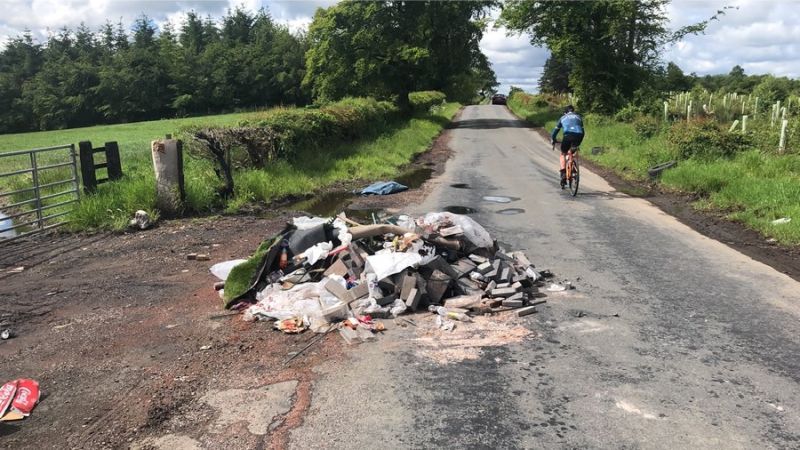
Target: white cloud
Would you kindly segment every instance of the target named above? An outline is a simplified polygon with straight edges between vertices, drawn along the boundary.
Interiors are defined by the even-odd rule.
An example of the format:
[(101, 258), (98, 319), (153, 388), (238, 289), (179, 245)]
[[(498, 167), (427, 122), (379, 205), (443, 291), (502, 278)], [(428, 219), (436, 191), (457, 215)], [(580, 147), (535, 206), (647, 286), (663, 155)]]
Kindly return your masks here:
[[(800, 76), (800, 2), (785, 0), (674, 0), (666, 10), (673, 29), (707, 19), (726, 5), (738, 6), (710, 24), (705, 35), (687, 37), (684, 41), (665, 49), (664, 61), (673, 61), (686, 71), (701, 74), (726, 73), (738, 63), (750, 74), (767, 73), (796, 77)], [(145, 14), (159, 24), (169, 21), (178, 26), (187, 11), (194, 10), (200, 14), (219, 18), (228, 9), (241, 5), (252, 11), (266, 7), (276, 22), (287, 24), (293, 30), (306, 29), (317, 8), (335, 5), (335, 0), (61, 0), (0, 0), (4, 11), (0, 19), (0, 48), (6, 38), (15, 36), (29, 28), (39, 40), (46, 38), (48, 31), (55, 31), (64, 26), (74, 28), (82, 22), (96, 30), (108, 20), (130, 26), (138, 15)], [(489, 58), (501, 84), (500, 91), (506, 91), (513, 85), (534, 91), (548, 54), (546, 49), (532, 47), (527, 36), (507, 35), (505, 29), (488, 28), (480, 45)], [(497, 10), (491, 16), (496, 18)]]

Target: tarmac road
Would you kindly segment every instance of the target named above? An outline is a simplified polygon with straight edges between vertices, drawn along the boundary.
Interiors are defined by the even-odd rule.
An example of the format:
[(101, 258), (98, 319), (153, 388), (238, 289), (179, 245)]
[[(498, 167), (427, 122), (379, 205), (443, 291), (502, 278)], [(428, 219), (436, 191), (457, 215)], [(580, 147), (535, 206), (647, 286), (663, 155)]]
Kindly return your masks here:
[[(419, 326), (392, 329), (377, 342), (352, 347), (352, 360), (322, 365), (305, 423), (291, 434), (294, 448), (555, 448), (800, 448), (800, 283), (686, 227), (642, 199), (629, 198), (589, 171), (582, 172), (581, 191), (575, 200), (556, 186), (557, 155), (547, 142), (499, 106), (473, 106), (466, 109), (452, 131), (451, 146), (455, 153), (434, 191), (415, 211), (440, 210), (449, 205), (476, 208), (474, 216), (497, 240), (524, 251), (535, 264), (575, 283), (577, 290), (550, 295), (538, 314), (519, 320), (533, 335), (498, 346), (483, 346), (477, 359), (438, 361), (419, 353), (419, 340), (433, 324), (420, 315)], [(483, 200), (483, 196), (508, 196), (520, 199), (503, 204)], [(516, 215), (499, 213), (508, 208), (520, 208)], [(450, 186), (463, 183), (468, 189)]]

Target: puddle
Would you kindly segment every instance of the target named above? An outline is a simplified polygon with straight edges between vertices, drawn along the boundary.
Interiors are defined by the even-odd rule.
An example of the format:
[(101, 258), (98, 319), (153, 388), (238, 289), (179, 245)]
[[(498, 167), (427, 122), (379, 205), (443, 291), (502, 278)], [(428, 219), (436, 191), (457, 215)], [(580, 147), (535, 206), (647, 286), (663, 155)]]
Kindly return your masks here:
[(418, 188), (428, 180), (431, 178), (433, 171), (431, 168), (419, 168), (400, 175), (393, 180), (406, 186), (410, 189)]
[(377, 208), (347, 208), (343, 210), (348, 218), (361, 224), (372, 224), (384, 218), (387, 214), (383, 209)]
[(449, 186), (455, 188), (460, 189), (468, 189), (472, 188), (468, 185), (470, 184), (462, 183), (454, 183), (456, 184), (452, 184)]
[(470, 214), (475, 213), (478, 211), (476, 209), (468, 207), (462, 206), (448, 206), (442, 209), (447, 212), (449, 212), (455, 214)]
[(525, 212), (525, 209), (519, 208), (506, 208), (508, 209), (504, 209), (497, 211), (498, 214), (505, 215), (511, 215), (520, 214)]
[(482, 200), (491, 202), (500, 203), (509, 203), (513, 201), (517, 201), (521, 199), (518, 197), (495, 196), (484, 196)]
[(337, 214), (343, 210), (345, 205), (353, 199), (355, 195), (346, 191), (331, 192), (294, 203), (286, 206), (286, 209), (301, 211), (320, 217), (331, 217)]

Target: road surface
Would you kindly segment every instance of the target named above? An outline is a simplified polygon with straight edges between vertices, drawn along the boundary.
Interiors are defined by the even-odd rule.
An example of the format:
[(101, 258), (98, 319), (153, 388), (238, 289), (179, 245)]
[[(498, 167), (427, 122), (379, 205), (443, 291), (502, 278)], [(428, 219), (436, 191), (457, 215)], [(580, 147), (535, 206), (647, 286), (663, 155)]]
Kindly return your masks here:
[[(290, 444), (295, 448), (541, 448), (545, 447), (640, 448), (799, 448), (800, 439), (800, 283), (686, 227), (642, 199), (627, 197), (587, 170), (582, 173), (581, 193), (574, 200), (556, 186), (557, 155), (545, 140), (514, 118), (503, 106), (468, 106), (451, 132), (454, 154), (433, 193), (413, 209), (420, 213), (460, 205), (478, 210), (472, 216), (487, 227), (495, 238), (515, 249), (524, 249), (535, 264), (573, 282), (577, 290), (550, 295), (538, 314), (507, 325), (506, 329), (473, 336), (474, 346), (431, 354), (430, 322), (389, 331), (378, 343), (355, 346), (348, 362), (336, 361), (320, 367), (310, 409), (302, 426), (293, 431)], [(519, 198), (506, 204), (483, 200), (486, 195)], [(518, 325), (532, 333), (521, 337)]]

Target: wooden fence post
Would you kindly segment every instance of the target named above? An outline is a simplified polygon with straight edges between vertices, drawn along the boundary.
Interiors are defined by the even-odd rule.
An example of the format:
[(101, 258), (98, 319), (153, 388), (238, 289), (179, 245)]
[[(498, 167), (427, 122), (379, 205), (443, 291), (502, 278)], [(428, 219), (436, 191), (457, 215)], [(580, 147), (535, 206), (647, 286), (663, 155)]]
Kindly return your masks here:
[(92, 145), (90, 141), (79, 142), (79, 151), (81, 171), (82, 179), (85, 193), (90, 194), (95, 192), (97, 187), (97, 181), (95, 171)]
[(105, 143), (105, 148), (107, 167), (108, 178), (113, 181), (122, 178), (122, 171), (118, 145), (116, 141)]

